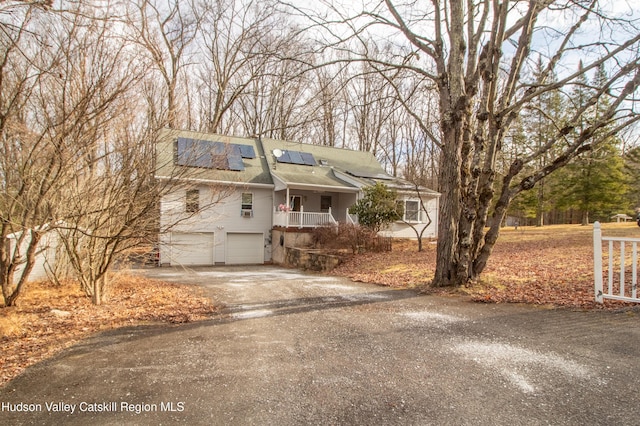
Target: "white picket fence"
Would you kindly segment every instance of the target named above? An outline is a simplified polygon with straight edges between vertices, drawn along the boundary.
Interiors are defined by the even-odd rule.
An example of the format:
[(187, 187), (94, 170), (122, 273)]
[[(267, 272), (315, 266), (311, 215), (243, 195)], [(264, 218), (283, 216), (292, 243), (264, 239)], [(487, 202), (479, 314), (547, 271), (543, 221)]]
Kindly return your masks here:
[[(610, 237), (602, 236), (601, 224), (595, 221), (593, 228), (594, 258), (595, 298), (598, 303), (603, 303), (604, 299), (620, 300), (630, 302), (640, 302), (637, 291), (638, 277), (638, 246), (640, 238)], [(607, 250), (606, 254), (607, 260), (607, 289), (604, 288), (603, 245), (606, 241)]]

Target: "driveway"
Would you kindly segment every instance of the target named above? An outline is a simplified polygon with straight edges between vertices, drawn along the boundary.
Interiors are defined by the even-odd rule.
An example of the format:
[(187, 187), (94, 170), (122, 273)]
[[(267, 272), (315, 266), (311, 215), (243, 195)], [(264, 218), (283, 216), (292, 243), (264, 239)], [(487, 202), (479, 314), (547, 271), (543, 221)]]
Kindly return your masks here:
[(227, 309), (216, 319), (187, 325), (137, 327), (99, 334), (32, 368), (0, 390), (0, 420), (4, 424), (118, 424), (321, 425), (585, 425), (637, 424), (640, 417), (640, 322), (637, 312), (575, 312), (523, 306), (475, 304), (456, 297), (435, 297), (273, 267), (228, 267), (190, 270), (159, 268), (139, 272), (156, 278), (202, 286)]

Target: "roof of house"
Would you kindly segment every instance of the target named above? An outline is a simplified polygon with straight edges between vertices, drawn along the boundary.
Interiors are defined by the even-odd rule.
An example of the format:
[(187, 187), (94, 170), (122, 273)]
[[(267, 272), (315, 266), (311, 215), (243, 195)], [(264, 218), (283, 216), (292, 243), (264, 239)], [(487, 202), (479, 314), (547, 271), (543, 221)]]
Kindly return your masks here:
[[(328, 189), (338, 192), (355, 192), (366, 186), (381, 182), (398, 191), (415, 191), (415, 185), (390, 175), (385, 171), (372, 153), (331, 147), (298, 143), (266, 138), (255, 139), (224, 136), (215, 134), (164, 129), (157, 145), (157, 177), (200, 179), (204, 181), (273, 185), (276, 190), (287, 188), (319, 188)], [(421, 193), (437, 197), (437, 192), (421, 187)], [(176, 164), (186, 166), (177, 168)]]
[(312, 186), (333, 187), (337, 189), (358, 191), (362, 186), (371, 185), (369, 179), (374, 177), (389, 180), (394, 179), (384, 171), (380, 164), (370, 152), (356, 151), (331, 147), (297, 143), (264, 138), (262, 143), (272, 176), (283, 184), (290, 186)]
[[(207, 181), (235, 183), (272, 185), (273, 181), (261, 146), (256, 139), (225, 136), (208, 133), (162, 129), (156, 148), (156, 156), (157, 160), (156, 173), (157, 177), (197, 179)], [(228, 161), (223, 165), (217, 164), (213, 166), (195, 162), (188, 167), (174, 167), (180, 160), (180, 154), (188, 153), (188, 151), (177, 151), (188, 145), (182, 145), (181, 143), (190, 141), (196, 142), (201, 141), (208, 143), (210, 147), (217, 143), (222, 144), (221, 157)], [(245, 151), (253, 152), (252, 158), (243, 155), (240, 161), (240, 167), (236, 167), (237, 159), (234, 166), (233, 148), (238, 147), (249, 148)], [(189, 162), (189, 155), (184, 155), (183, 159)]]
[(618, 218), (629, 219), (633, 219), (633, 217), (629, 216), (628, 215), (623, 213), (624, 214), (616, 214), (610, 217), (613, 218)]

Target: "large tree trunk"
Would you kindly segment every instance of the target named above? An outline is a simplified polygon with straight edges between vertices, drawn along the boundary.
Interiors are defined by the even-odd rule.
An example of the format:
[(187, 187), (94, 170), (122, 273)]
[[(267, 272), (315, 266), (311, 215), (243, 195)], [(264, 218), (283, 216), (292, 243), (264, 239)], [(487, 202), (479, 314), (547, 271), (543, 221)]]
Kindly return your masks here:
[(587, 226), (589, 223), (589, 211), (587, 210), (588, 211), (583, 211), (581, 215), (581, 225), (583, 226)]
[(438, 228), (438, 241), (435, 276), (432, 285), (437, 286), (459, 285), (459, 234), (462, 204), (463, 182), (463, 171), (465, 160), (463, 156), (463, 133), (466, 129), (468, 114), (468, 103), (464, 78), (464, 61), (466, 46), (463, 36), (464, 16), (462, 4), (454, 1), (451, 7), (451, 27), (450, 36), (451, 53), (446, 64), (441, 57), (436, 61), (440, 77), (438, 81), (442, 136), (439, 178), (439, 190), (442, 194), (440, 208), (440, 220)]
[(544, 185), (544, 181), (541, 181), (538, 190), (537, 198), (536, 217), (536, 227), (540, 227), (544, 226), (544, 204), (545, 200)]
[(107, 280), (106, 273), (98, 278), (94, 278), (93, 287), (92, 303), (95, 305), (101, 305), (105, 298), (104, 292), (106, 288), (107, 284)]
[[(16, 283), (14, 277), (18, 265), (16, 256), (12, 254), (7, 239), (7, 244), (3, 244), (2, 263), (2, 273), (0, 273), (3, 297), (5, 307), (15, 306), (22, 289), (28, 278), (34, 266), (39, 243), (42, 237), (41, 233), (31, 230), (26, 230), (22, 233), (28, 233), (29, 238), (22, 271)], [(19, 250), (19, 246), (22, 245), (23, 239), (19, 237), (16, 241), (17, 247), (13, 250)], [(7, 252), (3, 251), (8, 248)]]
[[(455, 281), (457, 266), (458, 226), (460, 215), (460, 209), (461, 189), (459, 169), (454, 167), (441, 167), (439, 177), (439, 190), (442, 194), (439, 212), (440, 217), (438, 225), (438, 238), (436, 262), (436, 269), (433, 284), (435, 286), (441, 286), (456, 285)], [(461, 160), (460, 145), (453, 143), (448, 143), (443, 146), (441, 157), (442, 164), (460, 164)]]

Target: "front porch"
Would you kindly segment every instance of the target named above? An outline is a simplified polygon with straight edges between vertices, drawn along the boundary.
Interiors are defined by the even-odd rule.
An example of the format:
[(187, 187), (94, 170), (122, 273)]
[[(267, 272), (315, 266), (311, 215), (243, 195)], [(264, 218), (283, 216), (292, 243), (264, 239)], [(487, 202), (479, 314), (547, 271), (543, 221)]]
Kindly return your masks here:
[[(274, 213), (273, 226), (287, 228), (291, 227), (304, 228), (312, 228), (326, 226), (338, 225), (339, 221), (334, 216), (330, 207), (328, 212), (305, 212), (302, 206), (300, 211), (277, 211)], [(354, 216), (349, 214), (347, 209), (344, 215), (346, 223), (355, 223), (356, 221)]]
[(274, 203), (273, 226), (285, 228), (312, 228), (336, 225), (340, 223), (355, 223), (355, 217), (348, 212), (349, 207), (357, 202), (357, 193), (317, 191), (304, 190), (288, 188), (274, 193)]

